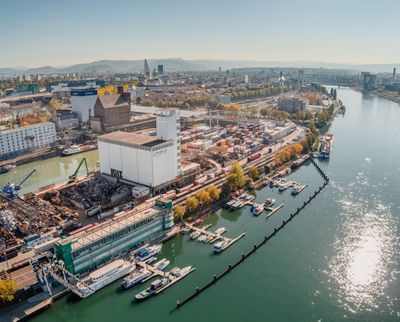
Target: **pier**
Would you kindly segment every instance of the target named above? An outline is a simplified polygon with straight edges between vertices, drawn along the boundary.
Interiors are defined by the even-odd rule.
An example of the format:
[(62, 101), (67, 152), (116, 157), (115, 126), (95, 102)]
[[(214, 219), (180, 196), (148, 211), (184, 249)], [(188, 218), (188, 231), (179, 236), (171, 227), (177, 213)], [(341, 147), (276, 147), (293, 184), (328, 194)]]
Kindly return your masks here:
[(208, 243), (211, 243), (220, 239), (228, 239), (230, 238), (223, 237), (222, 234), (226, 232), (226, 230), (218, 234), (207, 230), (212, 225), (208, 225), (204, 227), (200, 228), (197, 227), (189, 223), (185, 222), (185, 226), (189, 228), (191, 230), (200, 232), (200, 233), (208, 236), (209, 237), (214, 238)]
[(227, 268), (222, 272), (218, 275), (214, 275), (211, 280), (201, 287), (197, 287), (195, 291), (187, 297), (182, 300), (178, 300), (176, 305), (178, 308), (184, 305), (192, 300), (225, 276), (230, 272), (236, 267), (245, 261), (245, 259), (255, 253), (258, 249), (264, 245), (271, 239), (280, 231), (312, 201), (322, 190), (329, 182), (329, 179), (316, 162), (311, 158), (312, 163), (318, 172), (324, 180), (323, 184), (307, 199), (303, 203), (300, 207), (297, 208), (295, 212), (290, 214), (286, 219), (284, 219), (280, 225), (274, 228), (273, 232), (263, 238), (258, 244), (254, 244), (252, 248), (248, 252), (243, 254), (239, 259), (232, 264), (229, 264)]
[(270, 207), (265, 207), (266, 212), (267, 211), (269, 211), (271, 212), (267, 214), (266, 219), (270, 218), (270, 217), (284, 206), (283, 202), (282, 204), (274, 208)]
[(192, 267), (188, 272), (183, 275), (182, 275), (178, 277), (174, 276), (170, 274), (169, 273), (167, 278), (170, 280), (170, 283), (169, 283), (155, 292), (156, 295), (160, 293), (171, 286), (187, 276), (194, 271), (195, 271), (196, 268)]

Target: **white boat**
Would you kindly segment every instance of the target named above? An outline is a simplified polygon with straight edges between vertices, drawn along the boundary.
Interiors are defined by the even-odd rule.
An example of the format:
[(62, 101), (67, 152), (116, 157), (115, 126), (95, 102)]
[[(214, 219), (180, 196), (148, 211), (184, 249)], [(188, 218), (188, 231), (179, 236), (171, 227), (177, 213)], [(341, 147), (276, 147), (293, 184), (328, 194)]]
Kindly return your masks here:
[(122, 259), (118, 259), (106, 265), (101, 268), (94, 271), (90, 273), (89, 277), (83, 280), (84, 284), (80, 282), (76, 284), (76, 287), (83, 293), (87, 296), (91, 295), (96, 291), (110, 284), (133, 271), (135, 269), (135, 265), (128, 261)]
[(157, 259), (158, 258), (154, 256), (152, 257), (151, 257), (145, 261), (145, 263), (150, 265), (156, 261)]
[(154, 264), (154, 267), (159, 270), (164, 270), (170, 263), (170, 261), (165, 258), (163, 258), (163, 259), (159, 261)]
[(195, 231), (190, 234), (190, 238), (193, 240), (197, 239), (201, 234), (201, 232), (199, 231)]
[(164, 287), (165, 286), (169, 283), (170, 283), (170, 280), (166, 278), (162, 278), (164, 279), (158, 279), (151, 283), (150, 287), (147, 288), (143, 291), (135, 295), (135, 297), (134, 297), (136, 301), (142, 301), (150, 297), (155, 295), (157, 291)]
[(62, 154), (66, 156), (76, 154), (82, 152), (81, 148), (80, 147), (76, 145), (72, 145), (71, 147), (66, 149), (62, 151)]
[(206, 242), (207, 236), (208, 235), (201, 235), (198, 239), (198, 241), (202, 242)]
[(271, 207), (275, 204), (276, 200), (276, 199), (271, 198), (267, 198), (264, 204), (266, 207)]
[(222, 228), (218, 228), (215, 232), (215, 234), (219, 235), (225, 232), (226, 230), (226, 228), (224, 227), (220, 227)]
[(223, 251), (227, 246), (229, 242), (224, 240), (225, 241), (220, 241), (214, 244), (213, 248), (215, 253), (219, 253)]
[(258, 205), (254, 207), (253, 206), (252, 211), (253, 215), (257, 216), (261, 214), (264, 210), (264, 206), (262, 205)]
[(122, 286), (124, 289), (128, 289), (134, 286), (139, 284), (145, 279), (151, 276), (152, 274), (152, 272), (148, 270), (144, 269), (139, 269), (139, 270), (132, 273), (125, 278), (122, 284)]
[(180, 273), (181, 268), (177, 267), (174, 267), (169, 273), (174, 276), (177, 277), (179, 276), (179, 271)]
[(135, 256), (136, 260), (141, 261), (145, 261), (157, 254), (161, 251), (162, 245), (160, 244), (156, 245), (154, 245), (146, 247), (141, 248), (137, 251), (135, 252)]
[(192, 270), (192, 266), (189, 266), (185, 267), (179, 270), (179, 271), (176, 276), (179, 277), (183, 276), (187, 274)]

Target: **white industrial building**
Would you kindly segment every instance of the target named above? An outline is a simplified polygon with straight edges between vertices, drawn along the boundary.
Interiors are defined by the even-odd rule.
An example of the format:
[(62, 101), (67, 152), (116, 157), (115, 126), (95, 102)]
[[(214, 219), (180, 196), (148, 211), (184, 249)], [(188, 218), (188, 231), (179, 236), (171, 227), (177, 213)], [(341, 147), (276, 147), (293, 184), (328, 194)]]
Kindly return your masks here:
[(43, 122), (45, 123), (40, 123), (17, 128), (0, 131), (0, 158), (4, 159), (12, 157), (22, 153), (32, 151), (41, 148), (49, 146), (56, 141), (56, 133), (55, 124), (50, 122)]
[(78, 113), (78, 117), (80, 122), (88, 122), (91, 116), (94, 117), (94, 106), (96, 102), (97, 98), (97, 86), (94, 84), (89, 84), (88, 86), (76, 87), (70, 88), (70, 97), (71, 107), (72, 111), (76, 111)]
[(103, 135), (98, 138), (98, 142), (100, 162), (100, 170), (102, 173), (123, 179), (132, 183), (136, 183), (150, 187), (156, 187), (175, 179), (181, 173), (180, 150), (180, 121), (179, 110), (171, 109), (163, 110), (157, 116), (156, 124), (157, 128), (157, 136), (152, 136), (129, 132), (124, 132), (118, 131)]
[(273, 140), (279, 140), (285, 137), (295, 130), (296, 128), (295, 124), (294, 124), (290, 122), (269, 122), (264, 125), (265, 134)]

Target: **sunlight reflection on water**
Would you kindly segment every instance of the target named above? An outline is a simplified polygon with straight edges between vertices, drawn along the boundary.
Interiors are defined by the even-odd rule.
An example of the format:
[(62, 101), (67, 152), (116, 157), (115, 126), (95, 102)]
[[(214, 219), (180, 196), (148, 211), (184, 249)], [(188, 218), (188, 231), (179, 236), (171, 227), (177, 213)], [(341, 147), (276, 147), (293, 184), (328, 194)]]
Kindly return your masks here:
[[(334, 255), (329, 261), (327, 273), (338, 286), (338, 301), (352, 313), (379, 308), (386, 291), (395, 278), (393, 271), (396, 260), (396, 250), (399, 244), (396, 229), (396, 223), (391, 213), (391, 205), (384, 205), (379, 199), (379, 192), (367, 185), (367, 175), (365, 171), (357, 174), (354, 183), (345, 187), (340, 187), (337, 183), (334, 188), (339, 190), (339, 205), (342, 209), (341, 217), (343, 217), (341, 231), (337, 236), (333, 246), (334, 250)], [(395, 299), (391, 301), (385, 301), (386, 305), (393, 306)]]

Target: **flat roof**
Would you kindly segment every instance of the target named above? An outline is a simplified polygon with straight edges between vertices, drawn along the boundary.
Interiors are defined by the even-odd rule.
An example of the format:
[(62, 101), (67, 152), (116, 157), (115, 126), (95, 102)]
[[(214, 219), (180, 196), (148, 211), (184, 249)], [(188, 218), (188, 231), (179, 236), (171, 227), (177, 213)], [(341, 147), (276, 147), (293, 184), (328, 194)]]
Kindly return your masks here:
[(129, 211), (118, 213), (115, 217), (87, 230), (66, 238), (59, 241), (59, 244), (63, 244), (71, 242), (71, 247), (73, 251), (90, 244), (100, 239), (110, 235), (131, 225), (137, 222), (139, 222), (158, 213), (162, 210), (160, 207), (155, 205), (154, 200), (150, 203), (145, 203)]
[(34, 128), (39, 126), (43, 126), (54, 125), (54, 126), (56, 125), (52, 122), (40, 122), (38, 123), (32, 124), (24, 126), (11, 129), (4, 130), (0, 131), (0, 134), (5, 134), (20, 131), (25, 129)]
[(137, 133), (120, 131), (115, 131), (117, 132), (113, 132), (99, 136), (98, 140), (103, 142), (110, 141), (117, 144), (121, 143), (125, 144), (136, 145), (140, 145), (144, 146), (151, 147), (167, 142), (168, 141), (159, 139), (155, 136), (151, 136)]

